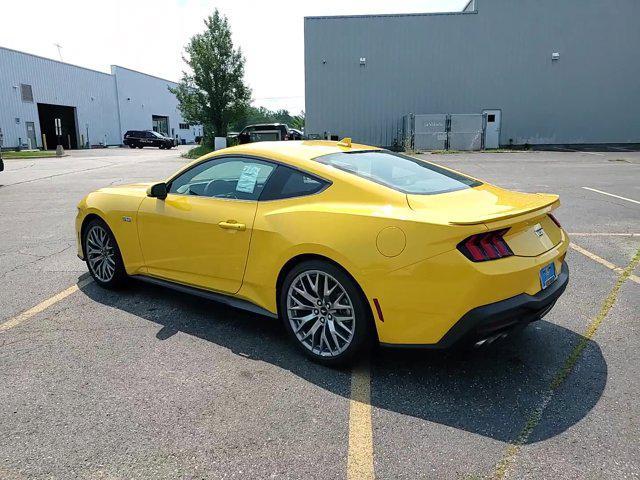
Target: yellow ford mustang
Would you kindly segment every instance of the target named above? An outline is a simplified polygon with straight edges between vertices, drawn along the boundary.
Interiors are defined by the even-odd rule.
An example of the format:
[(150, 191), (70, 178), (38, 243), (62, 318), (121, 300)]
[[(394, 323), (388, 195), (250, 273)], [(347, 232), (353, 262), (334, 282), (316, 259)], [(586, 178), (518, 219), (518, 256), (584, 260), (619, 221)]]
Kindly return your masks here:
[(92, 192), (79, 203), (76, 221), (78, 252), (98, 285), (115, 288), (130, 276), (214, 299), (261, 314), (281, 318), (295, 343), (310, 357), (327, 364), (345, 363), (373, 341), (398, 346), (448, 347), (458, 343), (487, 343), (548, 313), (568, 283), (568, 269), (564, 260), (569, 238), (550, 212), (560, 204), (557, 195), (510, 192), (428, 162), (373, 147), (353, 144), (347, 138), (341, 142), (318, 141), (253, 143), (221, 150), (194, 161), (163, 182), (109, 187)]

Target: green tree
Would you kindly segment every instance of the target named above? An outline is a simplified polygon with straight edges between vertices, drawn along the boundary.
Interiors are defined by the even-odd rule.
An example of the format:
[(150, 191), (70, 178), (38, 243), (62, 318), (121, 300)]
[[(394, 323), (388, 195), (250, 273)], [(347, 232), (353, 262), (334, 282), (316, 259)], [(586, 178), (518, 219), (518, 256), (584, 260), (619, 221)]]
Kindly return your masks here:
[(228, 19), (215, 9), (212, 15), (205, 19), (206, 30), (192, 37), (185, 48), (184, 62), (190, 67), (190, 72), (184, 72), (181, 80), (177, 87), (169, 89), (177, 97), (182, 115), (186, 122), (203, 125), (206, 145), (212, 146), (214, 136), (226, 136), (229, 124), (235, 123), (238, 119), (243, 118), (251, 100), (251, 91), (244, 81), (244, 65), (245, 61), (240, 48), (234, 49)]
[(230, 125), (230, 129), (236, 131), (240, 131), (247, 125), (259, 123), (286, 123), (290, 128), (304, 129), (304, 122), (305, 114), (302, 110), (299, 115), (291, 115), (288, 110), (284, 109), (272, 111), (264, 107), (256, 107), (250, 106), (245, 111), (243, 115)]

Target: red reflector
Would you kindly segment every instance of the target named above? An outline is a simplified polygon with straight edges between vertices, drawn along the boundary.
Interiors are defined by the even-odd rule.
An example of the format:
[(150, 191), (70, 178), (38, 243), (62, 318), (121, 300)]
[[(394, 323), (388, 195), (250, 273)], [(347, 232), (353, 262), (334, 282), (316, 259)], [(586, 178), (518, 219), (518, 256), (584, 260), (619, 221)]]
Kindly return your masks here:
[(381, 307), (377, 298), (373, 298), (374, 305), (376, 309), (378, 316), (381, 322), (384, 322), (384, 319)]
[(472, 235), (458, 244), (458, 250), (462, 253), (469, 259), (476, 262), (491, 260), (512, 256), (513, 253), (504, 239), (503, 236), (509, 229)]

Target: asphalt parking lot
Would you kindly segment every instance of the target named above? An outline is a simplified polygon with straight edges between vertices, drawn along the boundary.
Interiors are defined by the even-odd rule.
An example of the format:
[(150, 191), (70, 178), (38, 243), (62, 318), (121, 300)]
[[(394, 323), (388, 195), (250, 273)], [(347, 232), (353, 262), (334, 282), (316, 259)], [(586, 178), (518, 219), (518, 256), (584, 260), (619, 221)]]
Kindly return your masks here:
[(76, 256), (73, 224), (78, 200), (89, 191), (105, 185), (161, 179), (184, 164), (179, 151), (111, 149), (73, 152), (63, 159), (6, 160), (0, 186), (0, 479), (240, 478), (462, 478), (640, 478), (640, 269), (637, 265), (640, 245), (640, 152), (612, 151), (434, 155), (424, 157), (501, 186), (522, 191), (560, 193), (562, 206), (556, 213), (575, 245), (567, 254), (572, 277), (566, 292), (549, 316), (503, 342), (469, 352), (445, 354), (380, 349), (352, 371), (333, 370), (310, 363), (297, 353), (276, 321), (149, 285), (135, 284), (123, 292), (104, 291), (86, 279), (86, 267)]

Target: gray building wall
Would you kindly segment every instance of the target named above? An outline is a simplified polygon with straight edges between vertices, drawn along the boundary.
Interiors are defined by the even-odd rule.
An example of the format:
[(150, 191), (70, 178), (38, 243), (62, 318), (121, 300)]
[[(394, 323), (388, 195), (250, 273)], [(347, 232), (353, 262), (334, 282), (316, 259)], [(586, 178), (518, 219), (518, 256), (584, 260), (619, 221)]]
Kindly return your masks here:
[[(502, 109), (501, 144), (617, 143), (640, 142), (640, 2), (636, 0), (618, 0), (607, 2), (596, 0), (478, 0), (473, 3), (476, 10), (450, 14), (424, 14), (336, 17), (310, 17), (305, 19), (306, 134), (332, 133), (366, 143), (389, 146), (398, 138), (402, 116), (408, 113), (480, 113), (485, 109)], [(560, 60), (552, 61), (552, 52), (560, 52)], [(360, 65), (360, 57), (366, 57), (366, 65)]]
[(111, 70), (115, 80), (118, 97), (118, 106), (120, 113), (120, 120), (122, 127), (122, 136), (129, 129), (152, 130), (152, 115), (165, 116), (169, 118), (169, 135), (175, 136), (193, 143), (196, 135), (201, 135), (203, 129), (198, 126), (193, 126), (188, 129), (180, 129), (180, 123), (185, 123), (179, 111), (177, 98), (167, 88), (177, 86), (177, 83), (118, 66), (112, 66)]
[[(11, 148), (27, 142), (27, 122), (34, 122), (38, 149), (43, 147), (37, 104), (42, 103), (75, 107), (77, 143), (89, 140), (90, 144), (120, 145), (125, 131), (133, 129), (152, 129), (152, 115), (169, 116), (169, 133), (174, 129), (174, 134), (188, 142), (193, 142), (196, 135), (202, 135), (202, 126), (193, 126), (183, 130), (179, 128), (181, 123), (185, 123), (177, 107), (177, 100), (166, 87), (175, 83), (118, 66), (112, 66), (112, 74), (105, 73), (13, 50), (0, 47), (0, 126), (4, 135), (4, 148)], [(33, 102), (22, 101), (20, 84), (32, 85)], [(55, 139), (47, 139), (50, 147)]]
[[(82, 135), (86, 136), (87, 124), (91, 143), (97, 144), (101, 141), (116, 144), (121, 141), (118, 124), (115, 84), (111, 75), (56, 61), (7, 49), (0, 47), (0, 127), (4, 132), (4, 147), (16, 147), (20, 137), (25, 144), (27, 139), (26, 122), (35, 122), (38, 147), (42, 148), (42, 143), (37, 104), (44, 103), (76, 107), (77, 137), (80, 141)], [(20, 84), (32, 85), (33, 102), (24, 102), (21, 95)]]

